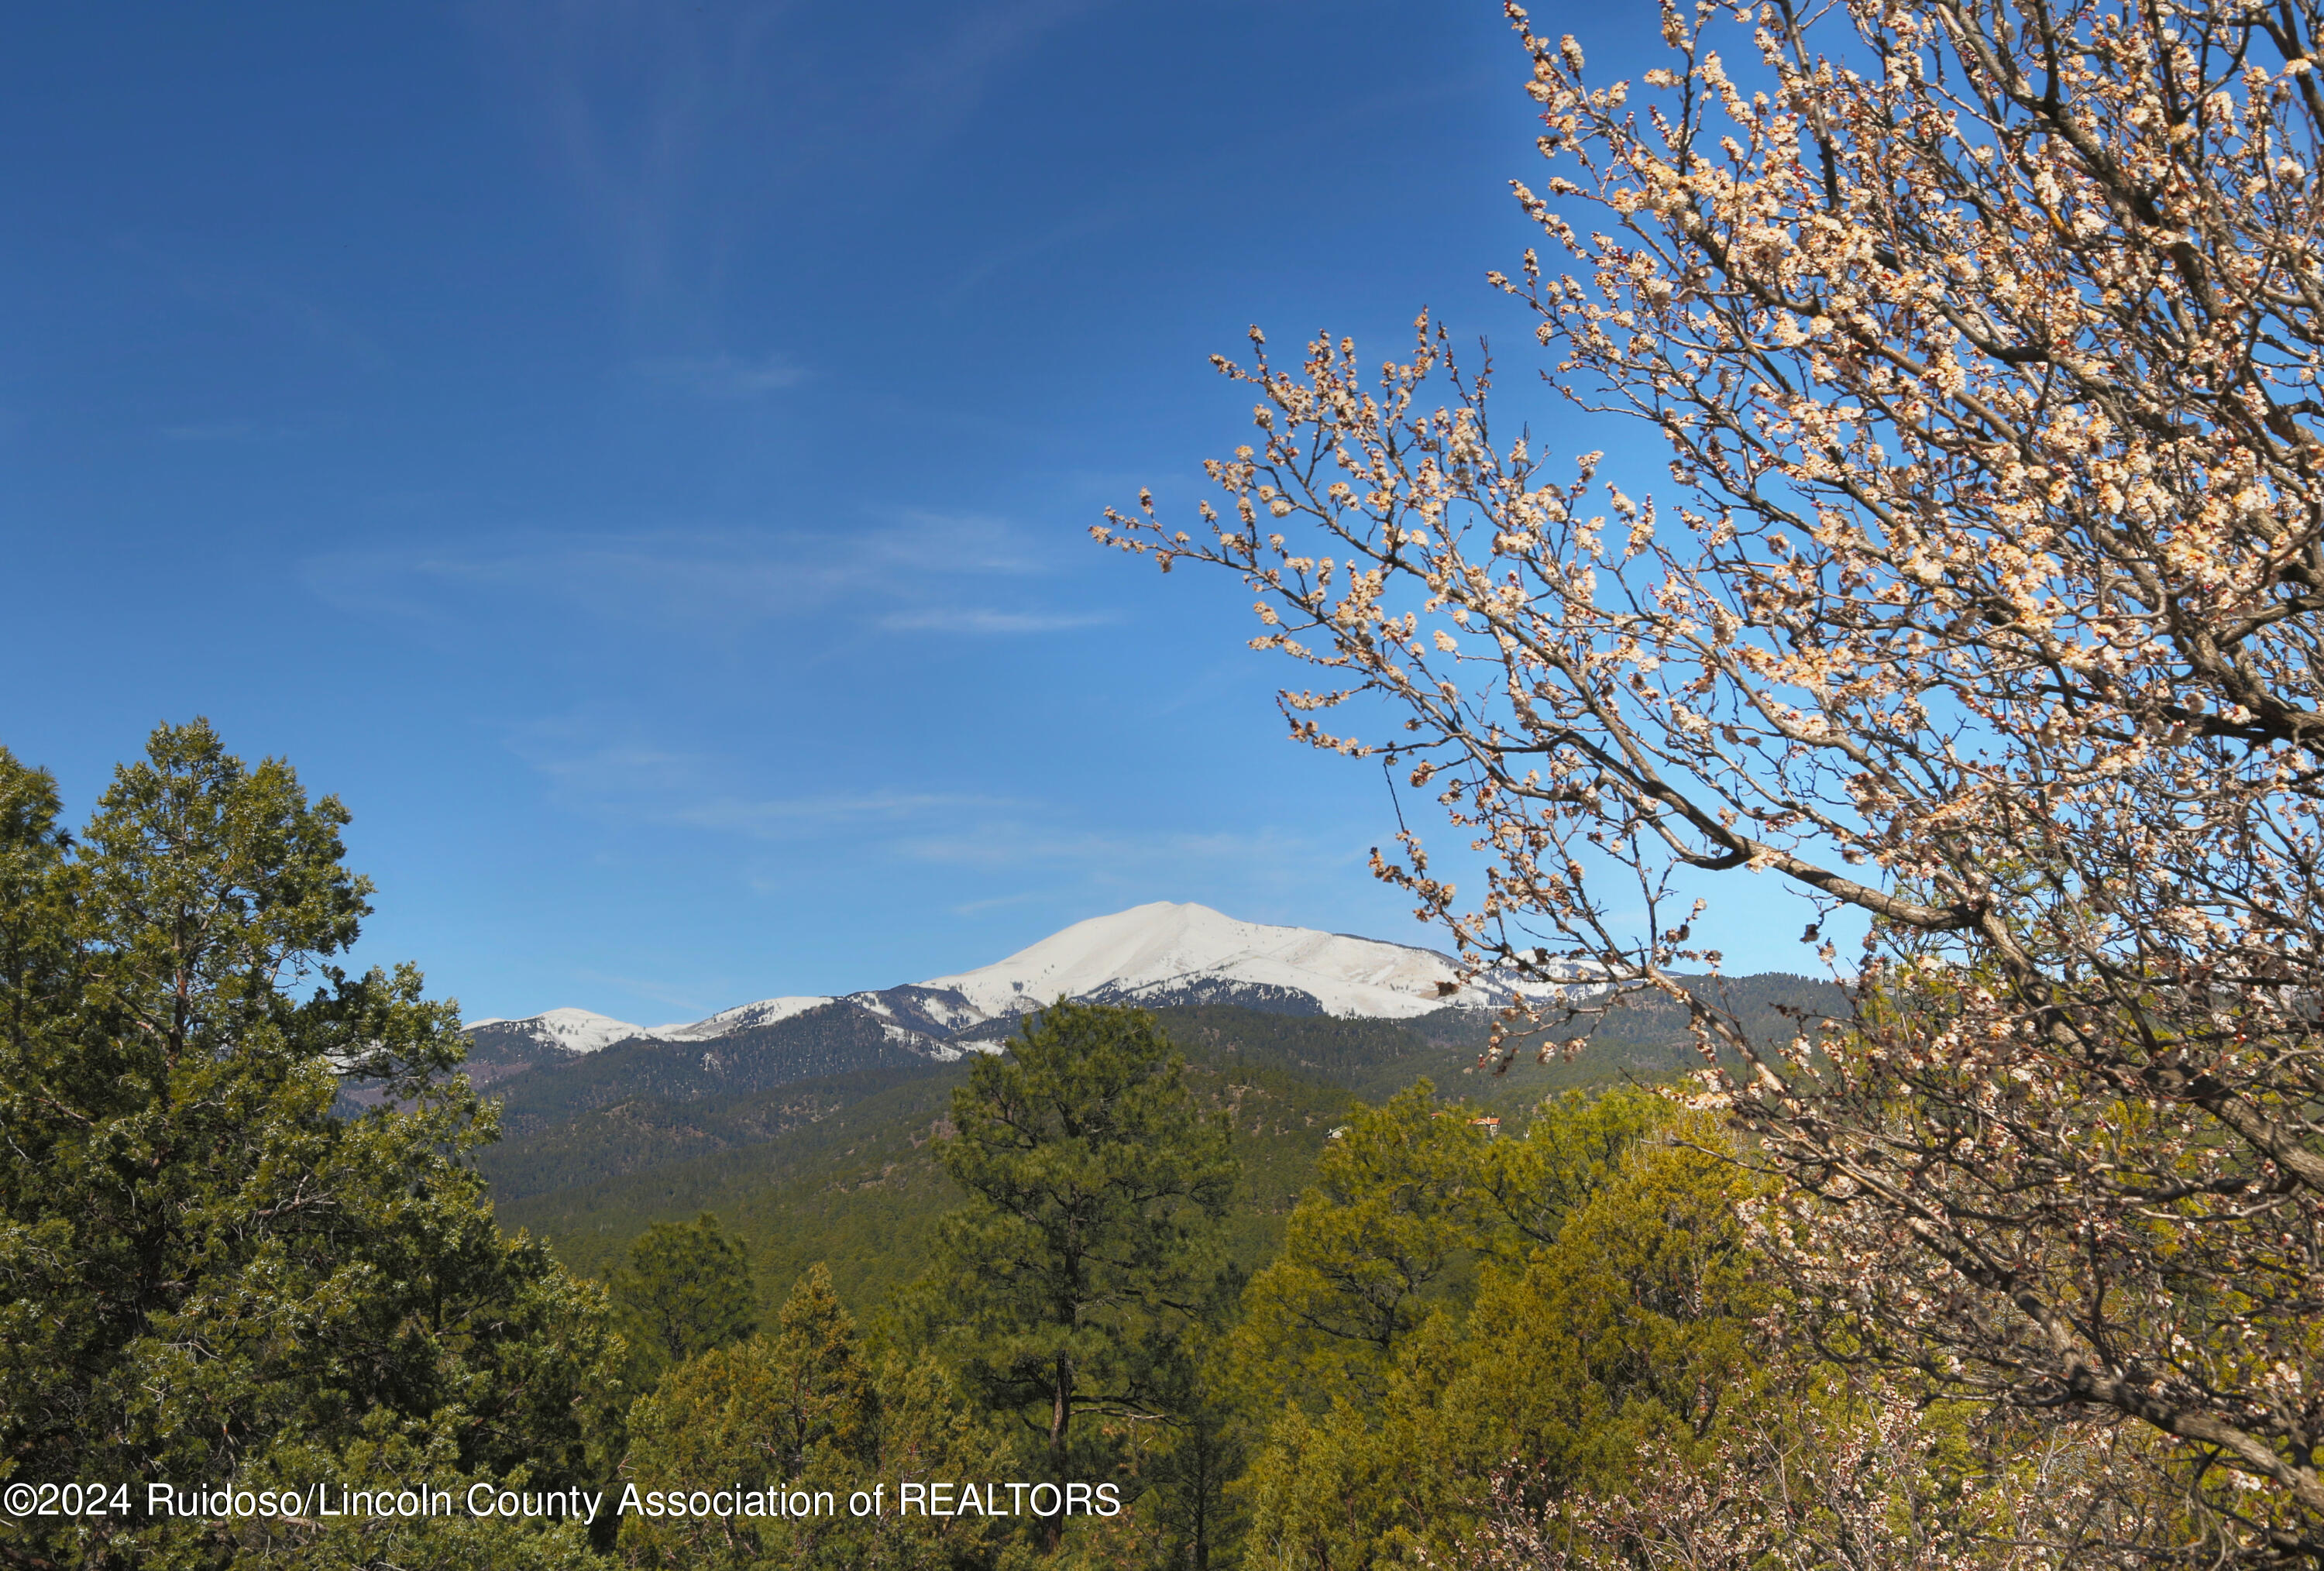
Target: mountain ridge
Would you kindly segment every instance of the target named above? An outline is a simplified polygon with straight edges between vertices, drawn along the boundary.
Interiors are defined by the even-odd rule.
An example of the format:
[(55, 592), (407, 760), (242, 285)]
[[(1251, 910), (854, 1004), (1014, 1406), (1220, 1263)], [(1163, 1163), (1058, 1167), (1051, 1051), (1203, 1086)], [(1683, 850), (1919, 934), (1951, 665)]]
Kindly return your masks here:
[(1452, 957), (1416, 946), (1314, 929), (1243, 921), (1196, 903), (1156, 901), (1076, 922), (986, 966), (890, 987), (834, 995), (786, 995), (729, 1007), (697, 1021), (645, 1027), (567, 1005), (522, 1019), (493, 1017), (469, 1024), (472, 1072), (485, 1085), (539, 1065), (567, 1063), (628, 1043), (709, 1043), (845, 1003), (881, 1022), (896, 1045), (938, 1062), (984, 1046), (978, 1039), (1059, 997), (1152, 1007), (1233, 1005), (1279, 1013), (1373, 1019), (1415, 1019), (1446, 1007), (1489, 1008), (1508, 1001), (1506, 986), (1461, 983)]

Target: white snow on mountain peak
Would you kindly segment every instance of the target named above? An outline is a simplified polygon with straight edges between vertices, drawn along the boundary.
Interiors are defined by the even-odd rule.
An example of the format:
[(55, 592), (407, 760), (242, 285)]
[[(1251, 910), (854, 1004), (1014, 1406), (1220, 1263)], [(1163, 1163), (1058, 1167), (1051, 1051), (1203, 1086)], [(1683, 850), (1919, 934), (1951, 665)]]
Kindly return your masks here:
[(467, 1023), (466, 1029), (471, 1031), (490, 1026), (520, 1031), (544, 1044), (578, 1054), (592, 1053), (611, 1044), (643, 1034), (641, 1027), (579, 1008), (559, 1007), (521, 1020), (493, 1018)]
[(992, 965), (916, 984), (843, 995), (789, 995), (739, 1005), (694, 1021), (642, 1028), (580, 1009), (560, 1007), (526, 1020), (478, 1020), (467, 1028), (519, 1031), (569, 1052), (585, 1053), (640, 1036), (668, 1042), (700, 1042), (782, 1021), (835, 1003), (854, 1006), (880, 1021), (893, 1040), (940, 1059), (957, 1055), (946, 1040), (991, 1021), (1013, 1018), (1063, 996), (1135, 1003), (1202, 998), (1237, 1003), (1239, 988), (1258, 1008), (1296, 1004), (1295, 994), (1307, 995), (1333, 1016), (1411, 1019), (1446, 1006), (1486, 1007), (1506, 1003), (1510, 992), (1491, 980), (1452, 990), (1459, 971), (1449, 957), (1434, 950), (1316, 929), (1242, 921), (1197, 903), (1153, 902), (1074, 924)]
[(639, 1034), (661, 1040), (706, 1040), (751, 1028), (772, 1024), (835, 1002), (830, 995), (791, 995), (763, 1000), (722, 1011), (695, 1022), (658, 1025)]
[(1332, 1014), (1409, 1019), (1453, 1003), (1482, 1003), (1481, 996), (1449, 997), (1437, 985), (1457, 979), (1452, 960), (1431, 950), (1311, 929), (1241, 921), (1196, 903), (1154, 902), (1074, 924), (993, 965), (923, 983), (925, 988), (954, 990), (991, 1016), (1019, 1013), (1063, 995), (1159, 993), (1176, 985), (1213, 980), (1291, 989), (1311, 994)]

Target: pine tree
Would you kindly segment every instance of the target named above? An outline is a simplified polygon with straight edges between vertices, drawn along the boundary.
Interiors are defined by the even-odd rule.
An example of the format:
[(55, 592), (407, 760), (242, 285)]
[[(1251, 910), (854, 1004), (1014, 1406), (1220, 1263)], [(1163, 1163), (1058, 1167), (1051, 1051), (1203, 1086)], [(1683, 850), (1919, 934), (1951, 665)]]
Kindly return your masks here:
[(856, 1328), (834, 1291), (827, 1266), (818, 1261), (798, 1281), (779, 1315), (779, 1333), (770, 1348), (770, 1361), (782, 1403), (776, 1424), (779, 1462), (792, 1477), (804, 1474), (810, 1458), (827, 1450), (851, 1457), (862, 1456), (870, 1444), (875, 1412), (870, 1373), (862, 1357)]
[(1302, 1195), (1289, 1221), (1281, 1254), (1252, 1280), (1244, 1298), (1248, 1317), (1236, 1335), (1248, 1374), (1275, 1396), (1377, 1399), (1397, 1350), (1428, 1314), (1429, 1305), (1478, 1242), (1491, 1198), (1486, 1141), (1470, 1123), (1468, 1109), (1439, 1107), (1431, 1083), (1424, 1078), (1377, 1108), (1360, 1107), (1328, 1144), (1316, 1168), (1317, 1185)]
[[(0, 1536), (0, 1562), (26, 1566), (326, 1564), (385, 1556), (407, 1566), (577, 1552), (575, 1536), (478, 1528), (463, 1539), (444, 1522), (253, 1527), (145, 1516), (146, 1487), (458, 1486), (521, 1475), (535, 1492), (591, 1478), (594, 1423), (611, 1391), (603, 1301), (566, 1277), (538, 1243), (503, 1241), (466, 1153), (493, 1134), (492, 1117), (453, 1070), (464, 1049), (454, 1006), (427, 1001), (415, 968), (352, 976), (327, 962), (355, 939), (370, 885), (344, 868), (339, 832), (349, 816), (333, 798), (312, 802), (280, 760), (248, 768), (201, 722), (156, 730), (143, 761), (121, 768), (78, 842), (61, 829), (54, 781), (0, 751), (0, 1479), (42, 1483), (98, 1480), (128, 1484), (133, 1514), (19, 1520)], [(351, 1117), (333, 1111), (346, 1085), (369, 1086), (374, 1104)]]
[(703, 1212), (691, 1224), (655, 1223), (632, 1244), (628, 1263), (614, 1273), (609, 1287), (619, 1326), (630, 1347), (632, 1384), (645, 1390), (669, 1367), (752, 1334), (760, 1319), (746, 1244), (725, 1234), (713, 1214)]
[(1105, 1460), (1074, 1426), (1084, 1413), (1144, 1419), (1167, 1412), (1184, 1363), (1184, 1338), (1201, 1321), (1213, 1274), (1204, 1239), (1234, 1193), (1237, 1171), (1225, 1126), (1199, 1114), (1183, 1080), (1183, 1064), (1151, 1016), (1140, 1011), (1058, 1002), (1026, 1023), (1004, 1057), (981, 1058), (954, 1099), (954, 1136), (942, 1146), (941, 1161), (971, 1199), (942, 1226), (936, 1288), (950, 1345), (969, 1382), (993, 1410), (1016, 1416), (1054, 1481), (1088, 1475)]

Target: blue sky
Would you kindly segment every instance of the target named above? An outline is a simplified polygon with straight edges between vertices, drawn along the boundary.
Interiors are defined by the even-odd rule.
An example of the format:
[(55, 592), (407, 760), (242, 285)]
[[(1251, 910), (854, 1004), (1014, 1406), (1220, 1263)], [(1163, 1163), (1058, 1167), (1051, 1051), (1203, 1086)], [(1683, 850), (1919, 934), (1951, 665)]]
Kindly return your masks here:
[[(1241, 596), (1225, 580), (1159, 576), (1088, 544), (1087, 526), (1144, 485), (1190, 504), (1203, 458), (1240, 441), (1247, 404), (1206, 367), (1258, 321), (1282, 341), (1323, 327), (1388, 355), (1424, 304), (1525, 365), (1528, 326), (1482, 282), (1529, 240), (1505, 184), (1536, 164), (1523, 58), (1490, 0), (969, 0), (873, 7), (825, 3), (48, 8), (19, 16), (0, 67), (0, 528), (10, 573), (0, 742), (55, 771), (79, 811), (157, 720), (209, 715), (238, 752), (282, 755), (353, 809), (352, 859), (381, 884), (364, 958), (414, 957), (475, 1017), (573, 1003), (636, 1021), (688, 1018), (755, 996), (886, 984), (988, 962), (1072, 920), (1152, 899), (1197, 900), (1246, 918), (1427, 941), (1362, 861), (1394, 826), (1379, 773), (1286, 744)], [(1652, 33), (1647, 5), (1535, 9), (1615, 69)], [(1798, 967), (1804, 949), (1735, 940), (1738, 963)]]

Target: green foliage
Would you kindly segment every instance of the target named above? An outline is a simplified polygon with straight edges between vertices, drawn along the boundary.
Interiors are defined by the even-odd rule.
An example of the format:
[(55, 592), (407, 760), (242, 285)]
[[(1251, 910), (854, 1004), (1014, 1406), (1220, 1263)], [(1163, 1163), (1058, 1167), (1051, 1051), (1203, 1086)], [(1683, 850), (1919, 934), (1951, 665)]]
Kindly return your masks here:
[[(936, 1163), (929, 1138), (969, 1064), (858, 1071), (730, 1097), (678, 1102), (636, 1095), (565, 1120), (540, 1122), (479, 1154), (505, 1225), (548, 1236), (568, 1268), (602, 1280), (622, 1264), (629, 1243), (653, 1222), (685, 1220), (707, 1208), (750, 1246), (769, 1311), (812, 1261), (826, 1261), (844, 1300), (865, 1313), (912, 1278), (932, 1246), (936, 1218), (958, 1202), (959, 1191)], [(1245, 1186), (1218, 1235), (1221, 1253), (1250, 1272), (1274, 1258), (1296, 1197), (1309, 1187), (1329, 1129), (1346, 1122), (1354, 1093), (1388, 1096), (1420, 1071), (1454, 1075), (1474, 1062), (1487, 1023), (1472, 1011), (1398, 1022), (1277, 1015), (1223, 1004), (1154, 1012), (1187, 1063), (1187, 1087), (1205, 1112), (1230, 1116)], [(1604, 1089), (1629, 1058), (1649, 1058), (1657, 1077), (1693, 1061), (1683, 1012), (1662, 1023), (1676, 1034), (1653, 1049), (1594, 1045), (1575, 1064), (1519, 1065), (1505, 1077), (1462, 1077), (1462, 1091), (1517, 1121), (1549, 1089), (1587, 1082)], [(1747, 978), (1735, 985), (1774, 1003), (1807, 998), (1808, 983)], [(521, 1116), (540, 1121), (546, 1104), (526, 1097)]]
[(881, 1023), (862, 1011), (828, 1003), (772, 1025), (745, 1028), (706, 1043), (678, 1049), (668, 1042), (632, 1039), (575, 1058), (533, 1065), (493, 1084), (493, 1094), (503, 1103), (503, 1119), (512, 1132), (526, 1133), (619, 1104), (641, 1099), (700, 1113), (717, 1122), (723, 1106), (806, 1081), (884, 1071), (892, 1076), (927, 1071), (927, 1061), (890, 1040)]
[(1471, 1367), (1470, 1395), (1480, 1394), (1501, 1380), (1521, 1378), (1517, 1363), (1535, 1354), (1518, 1344), (1566, 1340), (1601, 1412), (1590, 1417), (1591, 1446), (1603, 1447), (1622, 1433), (1710, 1434), (1753, 1364), (1749, 1324), (1773, 1306), (1764, 1266), (1744, 1246), (1738, 1207), (1752, 1190), (1750, 1176), (1719, 1150), (1725, 1141), (1716, 1123), (1698, 1117), (1681, 1123), (1675, 1139), (1639, 1143), (1604, 1187), (1573, 1215), (1555, 1241), (1513, 1285), (1480, 1296), (1478, 1313), (1489, 1326), (1539, 1325), (1531, 1311), (1560, 1328), (1557, 1338), (1492, 1337)]
[[(763, 1512), (714, 1520), (624, 1518), (617, 1546), (626, 1563), (642, 1566), (973, 1567), (993, 1565), (1004, 1546), (1006, 1520), (973, 1516), (902, 1515), (894, 1509), (899, 1483), (1001, 1477), (1004, 1453), (999, 1438), (974, 1416), (940, 1368), (927, 1359), (891, 1355), (874, 1367), (819, 1265), (807, 1272), (780, 1309), (778, 1332), (709, 1351), (671, 1371), (632, 1410), (624, 1481), (644, 1490), (740, 1485), (745, 1492), (786, 1487), (831, 1493), (836, 1512), (790, 1517)], [(851, 1492), (884, 1489), (889, 1512), (857, 1518), (844, 1508)]]
[[(1229, 1004), (1159, 1008), (1156, 1016), (1188, 1058), (1245, 1069), (1286, 1069), (1339, 1086), (1369, 1100), (1384, 1100), (1424, 1074), (1444, 1085), (1451, 1075), (1476, 1070), (1496, 1017), (1492, 1011), (1449, 1009), (1402, 1021), (1275, 1014)], [(1563, 1091), (1600, 1091), (1631, 1082), (1663, 1082), (1702, 1067), (1686, 1004), (1652, 990), (1623, 995), (1599, 1015), (1556, 1026), (1545, 1033), (1552, 1043), (1571, 1043), (1574, 1056), (1553, 1049), (1545, 1063), (1524, 1053), (1497, 1074), (1478, 1073), (1462, 1083), (1464, 1097), (1496, 1112), (1518, 1113)], [(1845, 991), (1826, 980), (1772, 972), (1743, 977), (1682, 977), (1684, 989), (1731, 1012), (1750, 1040), (1772, 1046), (1790, 1041), (1803, 1018), (1848, 1013)]]
[[(520, 1132), (503, 1103), (504, 1139), (478, 1154), (478, 1166), (491, 1182), (496, 1200), (506, 1202), (563, 1189), (585, 1188), (612, 1179), (795, 1137), (793, 1149), (812, 1147), (814, 1127), (865, 1103), (921, 1082), (936, 1082), (919, 1101), (941, 1107), (959, 1071), (917, 1060), (910, 1068), (879, 1068), (798, 1081), (763, 1091), (680, 1103), (639, 1094), (566, 1120), (540, 1122)], [(706, 1206), (731, 1220), (737, 1214), (731, 1205)]]
[[(1138, 1560), (1193, 1571), (1231, 1561), (1245, 1514), (1235, 1485), (1250, 1463), (1252, 1429), (1224, 1355), (1223, 1342), (1205, 1327), (1188, 1339), (1167, 1363), (1162, 1421), (1136, 1427), (1121, 1470), (1129, 1484), (1136, 1526), (1143, 1536)], [(1231, 1303), (1240, 1279), (1231, 1272), (1220, 1284), (1221, 1310)]]
[(1568, 1220), (1616, 1179), (1631, 1148), (1666, 1124), (1671, 1108), (1662, 1098), (1633, 1088), (1617, 1088), (1594, 1095), (1571, 1090), (1538, 1104), (1520, 1137), (1488, 1141), (1480, 1167), (1480, 1244), (1504, 1259), (1521, 1261), (1536, 1249), (1554, 1244)]
[(1521, 1499), (1537, 1505), (1574, 1486), (1619, 1487), (1650, 1442), (1668, 1464), (1704, 1465), (1736, 1417), (1757, 1399), (1762, 1354), (1752, 1325), (1771, 1306), (1769, 1289), (1741, 1244), (1736, 1206), (1748, 1187), (1740, 1168), (1692, 1142), (1716, 1142), (1716, 1127), (1699, 1121), (1683, 1128), (1684, 1141), (1655, 1140), (1634, 1107), (1592, 1118), (1591, 1106), (1569, 1104), (1545, 1111), (1550, 1136), (1581, 1128), (1636, 1131), (1548, 1245), (1522, 1265), (1486, 1268), (1472, 1304), (1443, 1303), (1401, 1339), (1375, 1400), (1339, 1394), (1320, 1414), (1292, 1408), (1273, 1421), (1246, 1482), (1254, 1550), (1272, 1565), (1348, 1567), (1458, 1557), (1490, 1509), (1492, 1480), (1516, 1462)]
[[(1153, 1012), (1172, 1040), (1191, 1060), (1207, 1061), (1236, 1074), (1273, 1068), (1319, 1078), (1361, 1092), (1395, 1090), (1420, 1073), (1452, 1061), (1447, 1052), (1402, 1021), (1268, 1013), (1240, 1005), (1168, 1006)], [(1481, 1027), (1473, 1033), (1480, 1046), (1485, 1033)]]
[(779, 1464), (788, 1477), (804, 1475), (810, 1457), (828, 1451), (845, 1455), (862, 1455), (873, 1417), (871, 1383), (859, 1354), (855, 1328), (832, 1289), (828, 1271), (819, 1262), (799, 1281), (779, 1312), (779, 1333), (773, 1345), (771, 1365), (783, 1402), (775, 1433)]
[[(684, 1221), (709, 1209), (748, 1246), (760, 1280), (760, 1304), (770, 1311), (812, 1263), (825, 1261), (843, 1299), (862, 1311), (915, 1277), (925, 1265), (937, 1218), (959, 1201), (959, 1193), (936, 1163), (933, 1139), (947, 1124), (950, 1095), (966, 1076), (965, 1065), (935, 1074), (903, 1077), (881, 1088), (822, 1080), (795, 1093), (804, 1096), (832, 1093), (832, 1105), (767, 1139), (632, 1174), (611, 1177), (504, 1202), (498, 1207), (505, 1227), (526, 1227), (552, 1240), (559, 1258), (573, 1271), (604, 1279), (625, 1262), (629, 1244), (655, 1221)], [(746, 1106), (740, 1113), (755, 1119), (763, 1110)], [(795, 1089), (770, 1094), (788, 1099)]]
[[(569, 1268), (601, 1279), (620, 1264), (629, 1242), (650, 1224), (712, 1210), (751, 1245), (770, 1308), (813, 1261), (826, 1261), (844, 1299), (864, 1311), (909, 1278), (931, 1241), (935, 1216), (957, 1200), (957, 1191), (935, 1164), (927, 1139), (968, 1065), (862, 1070), (749, 1093), (680, 1100), (633, 1092), (568, 1117), (541, 1090), (601, 1054), (540, 1081), (529, 1075), (494, 1084), (493, 1094), (509, 1095), (508, 1138), (478, 1155), (506, 1224), (550, 1236)], [(1443, 1083), (1474, 1065), (1490, 1020), (1477, 1012), (1443, 1012), (1410, 1023), (1277, 1014), (1213, 1004), (1153, 1012), (1188, 1064), (1188, 1086), (1206, 1111), (1231, 1113), (1247, 1186), (1221, 1237), (1222, 1252), (1253, 1271), (1271, 1259), (1330, 1127), (1345, 1122), (1351, 1094), (1386, 1098), (1424, 1071)], [(1613, 1086), (1627, 1073), (1659, 1080), (1696, 1063), (1683, 1010), (1650, 999), (1621, 1003), (1576, 1062), (1520, 1063), (1503, 1076), (1466, 1076), (1457, 1083), (1480, 1106), (1517, 1116), (1560, 1087)], [(1735, 1003), (1774, 1034), (1785, 1009), (1812, 1008), (1829, 989), (1797, 978), (1770, 977), (1722, 984)]]
[(630, 1346), (634, 1385), (646, 1388), (669, 1367), (752, 1334), (760, 1323), (746, 1245), (725, 1235), (715, 1215), (706, 1211), (689, 1224), (655, 1224), (632, 1245), (628, 1264), (614, 1273), (610, 1287), (617, 1324)]
[(1668, 1109), (1661, 1098), (1637, 1089), (1616, 1089), (1593, 1096), (1574, 1090), (1540, 1103), (1520, 1133), (1492, 1137), (1466, 1104), (1440, 1104), (1425, 1078), (1376, 1108), (1357, 1107), (1322, 1152), (1311, 1187), (1293, 1212), (1280, 1254), (1251, 1281), (1234, 1342), (1240, 1375), (1277, 1397), (1317, 1406), (1344, 1400), (1364, 1408), (1379, 1397), (1402, 1343), (1442, 1304), (1466, 1295), (1480, 1258), (1521, 1268), (1532, 1253), (1554, 1243), (1570, 1218), (1614, 1179), (1632, 1146), (1665, 1123)]
[(1253, 1280), (1245, 1297), (1247, 1318), (1239, 1335), (1244, 1366), (1273, 1393), (1357, 1393), (1366, 1402), (1377, 1396), (1400, 1343), (1424, 1318), (1425, 1299), (1477, 1241), (1486, 1194), (1487, 1139), (1462, 1108), (1438, 1108), (1431, 1084), (1423, 1079), (1377, 1109), (1360, 1109), (1327, 1146), (1316, 1168), (1316, 1187), (1303, 1196), (1290, 1220), (1281, 1256)]
[[(647, 1170), (500, 1202), (502, 1222), (551, 1237), (559, 1258), (574, 1270), (604, 1277), (623, 1263), (628, 1243), (655, 1221), (684, 1219), (714, 1209), (729, 1233), (748, 1243), (768, 1313), (811, 1264), (825, 1260), (842, 1299), (866, 1316), (919, 1273), (934, 1248), (936, 1221), (963, 1197), (936, 1161), (936, 1137), (950, 1129), (949, 1100), (972, 1067), (963, 1063), (924, 1075), (833, 1077), (684, 1114), (688, 1125), (738, 1142), (731, 1149)], [(1219, 1254), (1247, 1272), (1270, 1260), (1330, 1130), (1346, 1118), (1350, 1097), (1305, 1076), (1195, 1052), (1185, 1067), (1186, 1089), (1204, 1115), (1228, 1120), (1243, 1182), (1215, 1237)], [(555, 1131), (495, 1147), (485, 1171), (505, 1173), (498, 1159), (514, 1146), (521, 1153)], [(744, 1142), (756, 1127), (772, 1127), (773, 1138)]]
[[(331, 798), (312, 803), (279, 760), (246, 768), (203, 723), (156, 730), (143, 761), (120, 769), (78, 846), (60, 828), (53, 782), (0, 751), (0, 1478), (42, 1483), (83, 1480), (266, 1487), (429, 1475), (432, 1483), (525, 1477), (538, 1489), (590, 1478), (617, 1394), (602, 1298), (571, 1282), (536, 1243), (501, 1238), (466, 1152), (492, 1134), (492, 1122), (452, 1069), (463, 1049), (453, 1009), (426, 1001), (415, 969), (351, 977), (327, 961), (355, 939), (370, 885), (340, 864), (346, 811)], [(366, 1560), (391, 1540), (401, 1565), (547, 1562), (576, 1549), (562, 1532), (461, 1532), (444, 1523), (257, 1531), (136, 1517), (14, 1524), (11, 1552), (66, 1564), (236, 1565)], [(343, 1072), (383, 1086), (389, 1099), (353, 1120), (332, 1114)]]
[(1005, 1058), (982, 1058), (954, 1098), (954, 1136), (939, 1146), (940, 1160), (970, 1198), (939, 1229), (939, 1263), (926, 1287), (927, 1313), (955, 1364), (989, 1410), (1014, 1417), (1038, 1443), (1043, 1475), (1053, 1480), (1100, 1478), (1121, 1453), (1119, 1438), (1074, 1427), (1080, 1414), (1134, 1417), (1169, 1414), (1190, 1386), (1191, 1340), (1220, 1306), (1208, 1238), (1234, 1192), (1236, 1166), (1224, 1121), (1203, 1117), (1185, 1085), (1184, 1066), (1151, 1017), (1140, 1012), (1058, 1002), (1028, 1022)]

